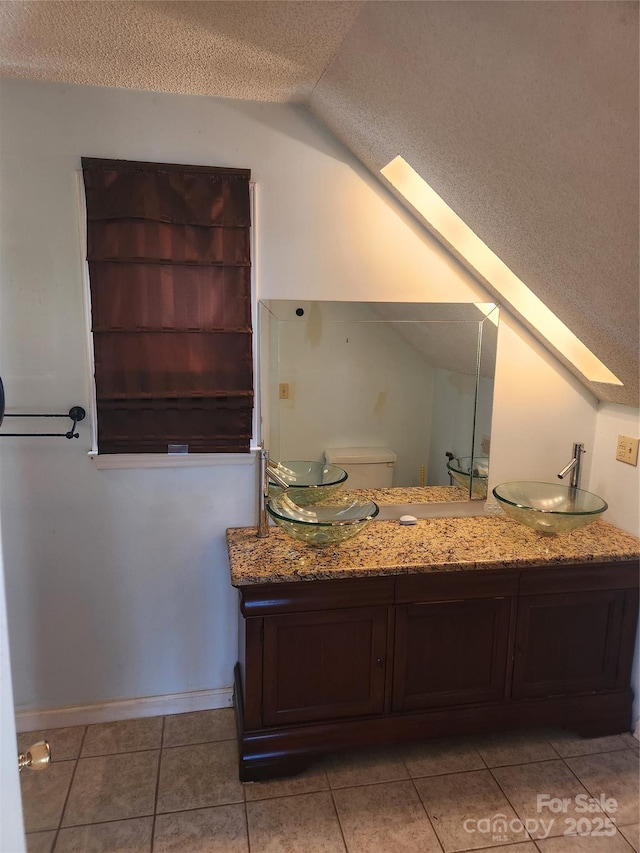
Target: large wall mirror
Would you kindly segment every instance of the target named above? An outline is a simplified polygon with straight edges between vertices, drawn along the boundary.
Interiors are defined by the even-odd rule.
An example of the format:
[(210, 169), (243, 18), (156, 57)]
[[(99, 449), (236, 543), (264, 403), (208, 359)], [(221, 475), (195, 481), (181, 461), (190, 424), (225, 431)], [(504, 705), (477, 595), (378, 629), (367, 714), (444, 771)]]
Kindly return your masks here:
[(499, 308), (492, 304), (396, 303), (372, 303), (268, 300), (260, 303), (261, 425), (264, 442), (274, 460), (325, 460), (325, 451), (345, 447), (390, 448), (396, 456), (392, 485), (396, 489), (432, 486), (452, 487), (440, 490), (444, 500), (485, 499), (491, 439), (491, 421)]

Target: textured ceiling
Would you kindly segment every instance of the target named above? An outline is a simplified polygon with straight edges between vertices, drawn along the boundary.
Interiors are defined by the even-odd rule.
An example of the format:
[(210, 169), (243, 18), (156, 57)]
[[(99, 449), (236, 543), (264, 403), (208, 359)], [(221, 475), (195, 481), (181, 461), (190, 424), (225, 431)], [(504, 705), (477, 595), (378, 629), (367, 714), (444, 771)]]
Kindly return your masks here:
[(305, 101), (363, 5), (356, 2), (207, 2), (155, 2), (148, 0), (137, 2), (59, 2), (55, 0), (20, 2), (0, 1), (0, 63), (2, 75), (76, 83), (269, 101)]
[(586, 383), (599, 399), (639, 405), (638, 180), (638, 2), (521, 0), (460, 0), (456, 2), (242, 2), (16, 2), (0, 1), (0, 75), (258, 100), (305, 102), (374, 173), (400, 153), (466, 222), (622, 381), (624, 388)]
[(494, 251), (624, 383), (624, 388), (587, 383), (598, 398), (638, 405), (639, 294), (638, 289), (638, 3), (605, 2), (475, 2), (367, 3), (311, 97), (311, 108), (374, 173), (400, 153)]

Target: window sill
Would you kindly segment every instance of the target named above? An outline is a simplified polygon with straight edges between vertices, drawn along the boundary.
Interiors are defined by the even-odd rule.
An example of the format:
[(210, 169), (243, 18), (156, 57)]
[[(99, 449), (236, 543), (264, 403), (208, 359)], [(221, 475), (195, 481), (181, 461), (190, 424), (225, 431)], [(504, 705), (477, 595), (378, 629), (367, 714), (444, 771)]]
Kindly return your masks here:
[(257, 448), (252, 448), (249, 453), (214, 453), (192, 454), (99, 454), (95, 452), (88, 452), (89, 457), (97, 469), (101, 470), (116, 469), (183, 468), (196, 468), (229, 465), (247, 465), (255, 463)]

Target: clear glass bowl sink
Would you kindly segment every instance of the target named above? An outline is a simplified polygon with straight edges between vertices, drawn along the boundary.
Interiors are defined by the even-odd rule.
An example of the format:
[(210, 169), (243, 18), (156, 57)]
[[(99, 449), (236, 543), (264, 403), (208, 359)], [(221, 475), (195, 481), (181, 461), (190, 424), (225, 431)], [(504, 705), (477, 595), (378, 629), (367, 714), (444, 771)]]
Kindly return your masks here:
[(586, 525), (595, 520), (608, 508), (608, 504), (601, 498), (593, 493), (559, 484), (538, 482), (521, 481), (500, 484), (493, 489), (493, 493), (503, 510), (517, 521), (541, 533), (554, 534), (567, 532)]
[(473, 481), (472, 494), (475, 499), (484, 499), (487, 497), (488, 475), (489, 458), (485, 456), (477, 456), (475, 457), (462, 457), (450, 459), (447, 465), (447, 469), (456, 482), (468, 491), (469, 489), (469, 482), (473, 462)]
[[(347, 473), (337, 466), (321, 462), (307, 461), (285, 461), (273, 466), (278, 474), (289, 486), (287, 493), (292, 502), (301, 506), (312, 505), (324, 500), (340, 489), (347, 478)], [(269, 487), (269, 496), (276, 496), (282, 493), (282, 488), (272, 482)]]
[(331, 504), (306, 509), (295, 504), (288, 497), (289, 490), (268, 498), (266, 508), (276, 524), (292, 537), (309, 545), (318, 546), (337, 544), (349, 539), (363, 531), (379, 513), (379, 507), (372, 501), (359, 501), (344, 495), (336, 495), (331, 498)]

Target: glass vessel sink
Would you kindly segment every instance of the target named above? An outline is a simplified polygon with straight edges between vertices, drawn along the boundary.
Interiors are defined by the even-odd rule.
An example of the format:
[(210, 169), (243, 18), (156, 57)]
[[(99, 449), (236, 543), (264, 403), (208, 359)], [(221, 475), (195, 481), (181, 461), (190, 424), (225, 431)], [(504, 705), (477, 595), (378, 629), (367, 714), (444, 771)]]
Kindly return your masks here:
[(500, 484), (493, 489), (493, 493), (503, 510), (517, 521), (541, 533), (550, 534), (564, 533), (586, 525), (595, 520), (608, 508), (608, 504), (600, 497), (592, 493), (560, 484), (551, 483), (520, 481)]
[(473, 479), (472, 496), (476, 499), (486, 499), (487, 495), (488, 476), (489, 458), (485, 456), (477, 456), (475, 457), (456, 457), (448, 461), (447, 465), (447, 469), (456, 482), (468, 491), (471, 471), (473, 462)]
[(378, 514), (380, 508), (372, 501), (359, 501), (344, 495), (334, 495), (326, 505), (306, 509), (295, 504), (288, 497), (290, 489), (267, 499), (267, 510), (274, 522), (292, 537), (309, 545), (318, 546), (337, 544), (347, 540), (362, 532)]
[[(342, 485), (347, 479), (347, 473), (337, 466), (321, 462), (307, 461), (285, 461), (272, 465), (277, 473), (289, 486), (287, 493), (292, 502), (301, 506), (312, 505), (324, 500), (340, 489)], [(269, 496), (276, 496), (283, 493), (283, 488), (271, 482), (269, 488)]]

